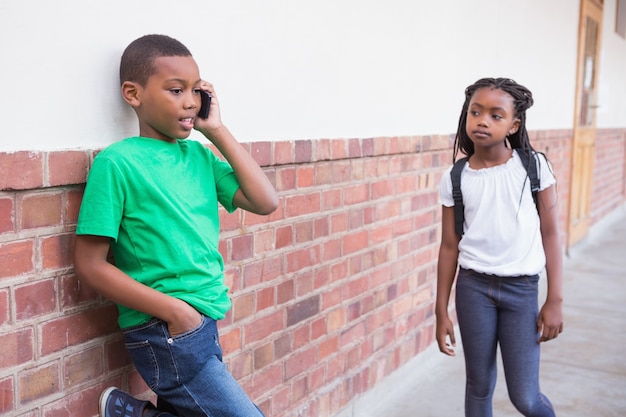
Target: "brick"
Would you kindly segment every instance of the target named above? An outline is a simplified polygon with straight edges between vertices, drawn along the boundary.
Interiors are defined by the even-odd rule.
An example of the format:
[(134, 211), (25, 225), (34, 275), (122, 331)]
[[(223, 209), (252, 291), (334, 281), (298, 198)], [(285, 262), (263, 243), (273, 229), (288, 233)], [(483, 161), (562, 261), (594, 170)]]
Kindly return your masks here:
[(48, 182), (50, 186), (56, 186), (70, 184), (81, 184), (86, 182), (89, 164), (89, 154), (84, 151), (56, 151), (48, 153)]
[(267, 416), (277, 416), (285, 410), (287, 410), (290, 405), (291, 390), (289, 386), (283, 386), (279, 385), (278, 387), (283, 387), (277, 392), (273, 392), (271, 396), (271, 408), (272, 412), (267, 411), (261, 407), (263, 412)]
[(345, 187), (344, 192), (344, 204), (351, 205), (361, 203), (367, 201), (369, 198), (369, 188), (367, 184), (359, 184), (357, 185)]
[(313, 166), (303, 166), (297, 168), (296, 174), (297, 180), (297, 188), (306, 188), (315, 185), (315, 170)]
[(359, 158), (362, 156), (360, 139), (349, 139), (348, 142), (348, 157), (351, 158)]
[(282, 142), (274, 142), (274, 164), (279, 165), (287, 164), (293, 162), (292, 158), (293, 146), (292, 142), (286, 141)]
[(252, 374), (253, 368), (253, 355), (249, 352), (243, 352), (239, 354), (229, 358), (228, 367), (231, 374), (237, 379), (241, 379)]
[(84, 302), (94, 301), (98, 298), (98, 294), (94, 289), (80, 281), (74, 274), (70, 275), (65, 275), (60, 277), (60, 291), (61, 309), (76, 306)]
[(295, 235), (296, 243), (310, 242), (312, 240), (313, 232), (313, 222), (309, 220), (299, 222), (295, 224)]
[(321, 186), (333, 183), (332, 169), (332, 165), (329, 161), (325, 163), (319, 163), (315, 165), (314, 181), (317, 186)]
[(339, 338), (337, 335), (323, 341), (319, 344), (318, 351), (319, 361), (323, 360), (327, 357), (336, 353), (339, 351)]
[(322, 244), (322, 248), (321, 261), (324, 262), (331, 261), (340, 257), (341, 255), (341, 239), (338, 238), (327, 241)]
[(276, 191), (281, 192), (292, 190), (296, 188), (296, 172), (295, 167), (289, 166), (284, 168), (280, 168), (276, 170)]
[(329, 217), (321, 217), (323, 218), (318, 218), (313, 221), (313, 238), (316, 239), (323, 237), (329, 236), (330, 232)]
[(280, 337), (279, 337), (273, 342), (274, 348), (274, 356), (275, 360), (282, 358), (292, 352), (292, 342), (291, 344), (292, 339), (289, 334), (286, 334)]
[(263, 282), (271, 281), (279, 277), (282, 272), (282, 256), (274, 256), (276, 257), (265, 258), (255, 262), (246, 263), (243, 268), (243, 272), (244, 288), (246, 288), (257, 285)]
[(284, 366), (285, 368), (285, 378), (288, 380), (310, 368), (315, 365), (317, 360), (316, 349), (312, 347), (303, 351), (297, 352), (287, 359)]
[(254, 314), (255, 310), (255, 293), (244, 294), (238, 295), (234, 298), (233, 303), (233, 319), (235, 323), (246, 318), (250, 317)]
[(312, 140), (299, 140), (295, 142), (294, 153), (294, 163), (302, 163), (311, 162), (312, 158)]
[(306, 323), (301, 326), (294, 329), (293, 332), (293, 349), (298, 350), (303, 347), (310, 345), (310, 324)]
[(298, 379), (291, 383), (292, 389), (292, 394), (291, 398), (293, 403), (295, 403), (305, 398), (308, 391), (308, 381), (306, 376)]
[(63, 367), (64, 371), (63, 379), (64, 383), (64, 391), (81, 383), (99, 378), (104, 373), (104, 358), (102, 346), (96, 346), (65, 358)]
[(66, 192), (66, 208), (65, 206), (66, 213), (66, 217), (65, 222), (68, 224), (75, 224), (77, 223), (80, 207), (82, 201), (83, 193), (82, 186), (80, 190), (70, 190)]
[(331, 140), (331, 149), (332, 159), (343, 159), (347, 157), (346, 141), (342, 139), (335, 139)]
[(229, 330), (225, 332), (220, 332), (220, 345), (222, 349), (224, 357), (230, 355), (234, 352), (240, 351), (242, 343), (241, 332), (241, 327), (236, 327)]
[(263, 230), (259, 231), (254, 234), (254, 246), (253, 251), (255, 255), (262, 255), (273, 250), (274, 244), (274, 231), (270, 229), (271, 230)]
[(12, 377), (8, 377), (0, 380), (0, 414), (4, 413), (8, 413), (14, 409), (14, 386)]
[(303, 297), (308, 295), (312, 293), (313, 289), (313, 270), (306, 270), (296, 276), (296, 297)]
[(9, 297), (9, 293), (7, 289), (2, 289), (4, 290), (0, 290), (0, 326), (8, 322), (10, 315)]
[(60, 391), (60, 367), (58, 363), (52, 363), (36, 368), (27, 370), (19, 373), (19, 403), (24, 404), (51, 395)]
[(253, 378), (242, 385), (245, 390), (253, 401), (257, 398), (267, 395), (268, 392), (271, 392), (283, 383), (283, 377), (281, 365), (274, 365), (265, 368), (254, 374)]
[(104, 344), (104, 354), (106, 371), (112, 372), (125, 367), (132, 363), (124, 342), (120, 335), (119, 339)]
[(314, 155), (313, 157), (315, 161), (322, 161), (331, 159), (331, 144), (330, 140), (326, 139), (319, 139), (314, 142)]
[(344, 236), (342, 243), (342, 253), (345, 255), (361, 250), (368, 247), (367, 231), (361, 231)]
[(4, 369), (29, 362), (34, 359), (33, 332), (31, 328), (24, 328), (11, 332), (2, 334), (2, 354), (0, 357), (0, 369)]
[(13, 232), (15, 229), (14, 222), (15, 218), (14, 205), (13, 198), (9, 197), (0, 198), (0, 234), (7, 232)]
[(276, 291), (275, 287), (271, 287), (267, 288), (264, 288), (257, 291), (256, 298), (256, 313), (260, 312), (275, 305), (275, 297)]
[(315, 192), (315, 193), (300, 195), (291, 196), (286, 198), (286, 215), (291, 218), (307, 214), (316, 213), (320, 211), (320, 201), (321, 197), (319, 192)]
[(291, 225), (287, 225), (276, 229), (275, 246), (276, 249), (280, 249), (289, 246), (293, 245), (293, 229)]
[(259, 370), (272, 363), (273, 359), (273, 343), (267, 343), (254, 350), (254, 369)]
[(41, 345), (42, 354), (46, 355), (87, 341), (119, 331), (117, 324), (117, 308), (110, 303), (105, 306), (58, 318), (44, 323), (40, 325)]
[(252, 156), (259, 166), (269, 166), (272, 162), (272, 142), (251, 142), (251, 148), (250, 152)]
[(0, 278), (20, 275), (26, 273), (33, 271), (34, 267), (33, 262), (33, 240), (27, 240), (25, 241), (18, 241), (0, 244), (0, 265), (3, 265), (0, 269)]
[(244, 345), (246, 345), (265, 339), (274, 333), (284, 329), (284, 320), (282, 310), (278, 310), (266, 316), (258, 318), (252, 323), (245, 325), (244, 330)]
[(240, 236), (232, 238), (232, 260), (241, 260), (249, 258), (253, 256), (254, 238), (252, 234), (248, 234), (246, 235)]
[(93, 416), (98, 414), (98, 408), (99, 396), (106, 386), (121, 386), (120, 381), (116, 379), (109, 381), (106, 385), (102, 384), (94, 385), (79, 391), (67, 394), (57, 401), (45, 405), (41, 415), (44, 417), (65, 417), (88, 416)]
[(30, 283), (15, 288), (15, 300), (16, 316), (17, 320), (23, 320), (53, 312), (56, 308), (56, 302), (55, 279), (49, 279)]
[(287, 254), (287, 273), (295, 272), (303, 270), (311, 267), (318, 264), (320, 260), (320, 245), (312, 245), (312, 246), (292, 252)]
[(44, 269), (54, 269), (68, 267), (72, 265), (72, 249), (74, 233), (67, 233), (65, 234), (61, 234), (42, 239), (41, 244), (42, 265)]
[(38, 152), (31, 152), (23, 151), (12, 153), (0, 153), (0, 190), (24, 190), (38, 188), (43, 185), (43, 155)]

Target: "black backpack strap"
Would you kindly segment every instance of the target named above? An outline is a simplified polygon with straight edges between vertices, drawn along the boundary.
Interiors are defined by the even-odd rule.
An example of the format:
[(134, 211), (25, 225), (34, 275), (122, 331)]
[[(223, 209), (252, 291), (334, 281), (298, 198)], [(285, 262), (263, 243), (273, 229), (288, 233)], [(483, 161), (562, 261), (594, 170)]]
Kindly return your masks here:
[(538, 212), (539, 214), (538, 194), (540, 187), (540, 180), (538, 176), (537, 162), (536, 157), (536, 153), (529, 150), (518, 149), (518, 154), (521, 160), (523, 165), (527, 172), (528, 177), (530, 181), (530, 187), (533, 199)]
[(456, 161), (450, 173), (452, 184), (452, 193), (454, 201), (455, 225), (455, 231), (457, 235), (462, 236), (463, 234), (464, 212), (464, 207), (461, 189), (461, 173), (468, 159), (467, 156)]

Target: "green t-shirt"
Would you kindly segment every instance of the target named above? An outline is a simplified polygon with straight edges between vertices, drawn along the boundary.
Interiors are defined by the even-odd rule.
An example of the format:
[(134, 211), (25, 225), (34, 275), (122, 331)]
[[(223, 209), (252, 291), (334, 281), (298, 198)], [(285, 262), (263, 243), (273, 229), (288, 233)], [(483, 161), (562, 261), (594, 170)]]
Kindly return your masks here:
[[(231, 167), (198, 142), (191, 140), (180, 140), (175, 143), (140, 137), (132, 137), (111, 145), (97, 155), (90, 171), (80, 211), (76, 233), (80, 235), (109, 236), (116, 266), (136, 280), (154, 289), (185, 301), (202, 313), (217, 320), (223, 318), (231, 305), (223, 277), (223, 260), (218, 250), (219, 223), (218, 202), (230, 212), (234, 211), (233, 198), (239, 185)], [(119, 326), (125, 328), (140, 324), (150, 319), (148, 315), (119, 305)]]

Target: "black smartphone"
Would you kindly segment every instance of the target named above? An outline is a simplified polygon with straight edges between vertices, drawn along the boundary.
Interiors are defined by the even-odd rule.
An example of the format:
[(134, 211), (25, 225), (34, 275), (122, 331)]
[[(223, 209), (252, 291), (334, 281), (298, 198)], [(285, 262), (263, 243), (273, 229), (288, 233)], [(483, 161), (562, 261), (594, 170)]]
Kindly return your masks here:
[(200, 91), (201, 99), (201, 106), (199, 111), (198, 116), (199, 117), (203, 119), (207, 119), (209, 114), (209, 110), (211, 101), (211, 95), (207, 92), (203, 90)]

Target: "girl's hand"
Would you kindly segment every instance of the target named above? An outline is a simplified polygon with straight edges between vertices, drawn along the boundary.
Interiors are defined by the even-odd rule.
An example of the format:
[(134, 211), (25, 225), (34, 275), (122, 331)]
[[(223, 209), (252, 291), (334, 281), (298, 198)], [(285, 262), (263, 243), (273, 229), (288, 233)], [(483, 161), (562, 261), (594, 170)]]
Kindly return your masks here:
[[(454, 326), (452, 322), (447, 315), (441, 318), (437, 317), (436, 330), (436, 337), (439, 348), (441, 352), (449, 356), (455, 356), (454, 348), (456, 345), (454, 331)], [(449, 338), (449, 344), (448, 341), (448, 336)]]
[(562, 303), (557, 301), (546, 301), (541, 309), (538, 317), (537, 328), (541, 335), (538, 341), (539, 343), (551, 340), (557, 337), (563, 330)]

